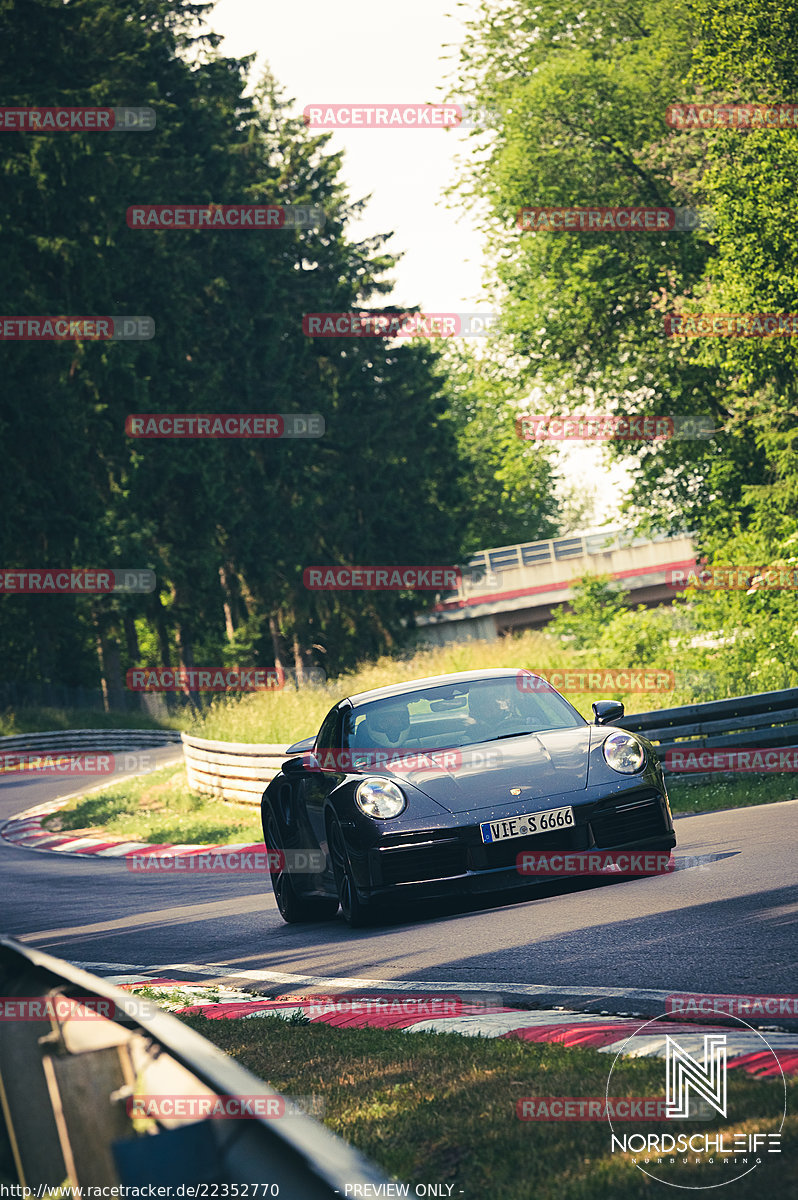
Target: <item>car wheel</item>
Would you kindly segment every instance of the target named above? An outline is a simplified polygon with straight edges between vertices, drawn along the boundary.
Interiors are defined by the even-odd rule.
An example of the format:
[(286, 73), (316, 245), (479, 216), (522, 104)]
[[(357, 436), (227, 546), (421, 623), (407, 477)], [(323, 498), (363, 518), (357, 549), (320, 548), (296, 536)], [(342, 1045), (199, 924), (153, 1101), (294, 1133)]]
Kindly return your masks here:
[(343, 915), (348, 924), (353, 928), (362, 927), (368, 923), (369, 909), (359, 900), (340, 822), (333, 816), (329, 830), (329, 846), (339, 903)]
[[(334, 918), (338, 910), (338, 901), (332, 898), (318, 897), (301, 897), (296, 891), (289, 872), (284, 867), (269, 871), (277, 906), (281, 916), (288, 923), (298, 923), (330, 920)], [(273, 814), (269, 813), (265, 826), (265, 840), (269, 850), (283, 851)]]

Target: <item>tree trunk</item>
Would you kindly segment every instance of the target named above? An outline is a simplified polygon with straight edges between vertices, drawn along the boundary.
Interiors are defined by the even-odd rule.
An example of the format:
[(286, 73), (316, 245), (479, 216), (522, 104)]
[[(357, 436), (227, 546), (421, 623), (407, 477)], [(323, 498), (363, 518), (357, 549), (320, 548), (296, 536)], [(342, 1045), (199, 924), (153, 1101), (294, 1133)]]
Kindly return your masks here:
[(100, 670), (104, 709), (107, 713), (114, 709), (123, 712), (126, 708), (126, 700), (121, 673), (121, 662), (118, 642), (109, 633), (109, 615), (96, 607), (91, 611), (96, 633), (96, 643)]
[[(189, 671), (194, 669), (193, 638), (191, 633), (183, 622), (178, 619), (175, 626), (179, 663), (179, 669)], [(186, 688), (183, 693), (188, 695), (191, 704), (195, 711), (199, 711), (200, 699), (198, 691)]]
[(135, 620), (131, 612), (125, 612), (123, 619), (123, 623), (128, 657), (131, 663), (138, 665), (140, 655), (140, 651), (136, 627)]
[(155, 623), (159, 646), (161, 665), (167, 668), (171, 666), (171, 651), (166, 620), (166, 610), (157, 591), (154, 596), (155, 614)]
[(284, 639), (279, 629), (278, 618), (279, 614), (270, 614), (269, 619), (269, 627), (271, 636), (273, 651), (274, 664), (284, 678), (287, 665), (287, 656), (284, 649)]
[(226, 635), (229, 643), (233, 643), (235, 637), (234, 608), (235, 600), (231, 586), (231, 570), (228, 564), (220, 564), (218, 568), (223, 597), (223, 605)]

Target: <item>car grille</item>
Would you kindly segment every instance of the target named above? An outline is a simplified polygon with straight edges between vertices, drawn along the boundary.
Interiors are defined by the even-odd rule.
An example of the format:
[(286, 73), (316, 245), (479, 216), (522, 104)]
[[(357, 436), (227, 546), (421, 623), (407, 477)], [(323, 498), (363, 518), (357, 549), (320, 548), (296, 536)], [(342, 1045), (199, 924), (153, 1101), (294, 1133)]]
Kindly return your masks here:
[(611, 809), (592, 818), (591, 823), (596, 845), (600, 847), (612, 847), (657, 836), (668, 831), (659, 801), (654, 798), (641, 798), (616, 805)]
[(429, 880), (466, 874), (466, 851), (461, 842), (447, 841), (436, 845), (413, 846), (391, 849), (380, 853), (380, 864), (383, 882), (387, 885), (405, 882)]
[(471, 850), (472, 869), (479, 870), (516, 866), (518, 855), (526, 851), (569, 851), (586, 848), (584, 836), (584, 828), (574, 828), (510, 839), (492, 843), (475, 845)]

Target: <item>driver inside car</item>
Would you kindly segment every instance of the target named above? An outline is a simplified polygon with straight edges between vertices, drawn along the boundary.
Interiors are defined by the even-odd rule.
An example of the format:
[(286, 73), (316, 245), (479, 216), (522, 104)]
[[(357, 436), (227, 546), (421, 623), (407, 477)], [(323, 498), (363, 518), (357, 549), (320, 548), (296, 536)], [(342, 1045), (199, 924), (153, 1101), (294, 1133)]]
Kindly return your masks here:
[(517, 714), (513, 711), (509, 700), (497, 694), (492, 689), (476, 688), (469, 692), (468, 703), (469, 715), (466, 719), (468, 738), (473, 741), (488, 740), (509, 731), (509, 726), (517, 724)]
[(358, 729), (358, 744), (365, 745), (364, 735), (367, 737), (370, 745), (379, 748), (392, 748), (404, 746), (407, 740), (406, 735), (410, 728), (410, 720), (407, 704), (381, 704), (372, 711), (367, 712), (365, 720)]

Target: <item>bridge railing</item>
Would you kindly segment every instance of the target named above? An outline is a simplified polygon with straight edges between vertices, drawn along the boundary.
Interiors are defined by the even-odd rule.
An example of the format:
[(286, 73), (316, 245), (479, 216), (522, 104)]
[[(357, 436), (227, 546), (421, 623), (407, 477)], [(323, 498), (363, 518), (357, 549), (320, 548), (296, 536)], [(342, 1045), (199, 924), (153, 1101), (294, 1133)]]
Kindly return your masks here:
[(577, 533), (543, 541), (486, 549), (471, 557), (462, 569), (462, 582), (461, 587), (440, 593), (440, 601), (444, 603), (476, 591), (482, 591), (500, 588), (502, 575), (544, 565), (608, 554), (615, 551), (637, 548), (647, 545), (682, 541), (691, 535), (659, 533), (643, 537), (633, 530), (620, 527), (610, 527), (595, 532)]

